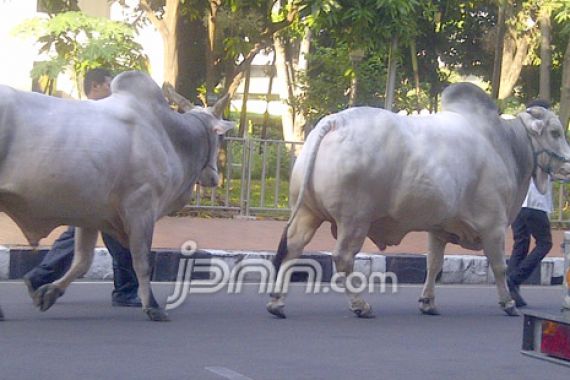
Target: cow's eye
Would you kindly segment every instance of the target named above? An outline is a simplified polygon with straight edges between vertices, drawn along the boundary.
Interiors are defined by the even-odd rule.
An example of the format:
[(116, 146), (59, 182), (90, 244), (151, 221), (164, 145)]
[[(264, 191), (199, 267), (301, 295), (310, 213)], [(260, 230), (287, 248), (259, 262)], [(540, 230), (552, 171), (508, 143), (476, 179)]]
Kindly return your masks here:
[(560, 131), (555, 130), (550, 132), (552, 137), (552, 138), (557, 139), (561, 137), (561, 135)]

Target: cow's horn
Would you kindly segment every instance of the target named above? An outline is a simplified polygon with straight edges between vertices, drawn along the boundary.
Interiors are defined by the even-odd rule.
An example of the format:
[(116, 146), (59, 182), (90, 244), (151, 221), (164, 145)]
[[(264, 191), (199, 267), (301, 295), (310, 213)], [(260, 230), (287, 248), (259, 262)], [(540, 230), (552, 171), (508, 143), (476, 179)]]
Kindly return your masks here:
[(174, 103), (178, 108), (184, 112), (188, 112), (194, 108), (194, 105), (187, 99), (183, 96), (176, 92), (173, 86), (169, 83), (165, 82), (162, 87), (163, 94), (170, 103)]
[(215, 116), (220, 117), (221, 117), (230, 99), (229, 93), (224, 94), (220, 99), (218, 99), (216, 103), (212, 106), (211, 111)]

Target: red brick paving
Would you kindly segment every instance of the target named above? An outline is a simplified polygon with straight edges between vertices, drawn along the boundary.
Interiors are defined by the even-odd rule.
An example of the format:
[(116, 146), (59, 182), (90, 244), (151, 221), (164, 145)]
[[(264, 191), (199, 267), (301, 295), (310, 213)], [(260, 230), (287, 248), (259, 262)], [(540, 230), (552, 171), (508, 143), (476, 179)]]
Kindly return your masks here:
[[(275, 251), (285, 225), (284, 221), (234, 219), (182, 217), (165, 217), (158, 222), (156, 226), (153, 241), (153, 249), (163, 248), (178, 249), (185, 240), (193, 240), (197, 242), (199, 248), (206, 249), (266, 251)], [(427, 249), (427, 234), (422, 232), (415, 232), (407, 235), (399, 246), (388, 247), (384, 254), (413, 253), (425, 253)], [(4, 213), (0, 213), (0, 245), (21, 246), (28, 245), (23, 235), (16, 225)], [(333, 251), (335, 241), (330, 234), (329, 224), (325, 223), (317, 232), (305, 251)], [(561, 245), (563, 238), (563, 230), (553, 230), (553, 236), (554, 244), (549, 256), (556, 257), (562, 257)], [(481, 251), (476, 252), (467, 250), (455, 245), (447, 245), (446, 254), (475, 254), (482, 255)], [(49, 246), (66, 227), (59, 227), (39, 243), (42, 246)], [(377, 253), (378, 249), (371, 241), (366, 240), (362, 252)], [(509, 229), (506, 235), (506, 251), (509, 256), (512, 244), (512, 235)], [(100, 238), (98, 245), (103, 246)]]

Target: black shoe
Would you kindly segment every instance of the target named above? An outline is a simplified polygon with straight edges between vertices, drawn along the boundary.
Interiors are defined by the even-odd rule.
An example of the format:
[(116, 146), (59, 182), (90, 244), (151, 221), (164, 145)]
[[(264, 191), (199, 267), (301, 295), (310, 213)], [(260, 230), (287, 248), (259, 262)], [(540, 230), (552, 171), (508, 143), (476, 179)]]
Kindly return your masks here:
[(117, 307), (142, 307), (142, 305), (141, 301), (139, 297), (135, 295), (135, 296), (128, 297), (118, 296), (113, 296), (112, 301), (112, 306)]
[(514, 283), (510, 278), (507, 279), (507, 283), (509, 290), (509, 292), (517, 307), (522, 307), (527, 306), (527, 304), (523, 298), (520, 293), (520, 287), (519, 285)]

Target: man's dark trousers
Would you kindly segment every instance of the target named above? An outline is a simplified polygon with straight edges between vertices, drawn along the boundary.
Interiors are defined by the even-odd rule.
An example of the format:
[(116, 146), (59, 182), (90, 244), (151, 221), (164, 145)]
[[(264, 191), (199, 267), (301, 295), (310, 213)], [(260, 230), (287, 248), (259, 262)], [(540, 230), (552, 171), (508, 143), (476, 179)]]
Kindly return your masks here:
[[(74, 253), (75, 235), (75, 227), (69, 227), (54, 243), (52, 248), (46, 255), (40, 264), (35, 268), (26, 274), (34, 289), (36, 289), (45, 284), (51, 283), (60, 278), (65, 274), (71, 265)], [(113, 261), (114, 282), (113, 299), (119, 297), (123, 299), (137, 296), (138, 282), (134, 273), (130, 251), (124, 247), (114, 239), (106, 234), (102, 234), (103, 240), (112, 257)]]
[[(517, 285), (525, 281), (532, 273), (535, 268), (540, 265), (541, 260), (545, 257), (552, 247), (552, 238), (549, 219), (547, 213), (541, 210), (523, 207), (512, 225), (513, 237), (514, 241), (512, 254), (509, 260), (508, 267), (508, 275), (512, 282)], [(536, 240), (536, 247), (528, 254), (531, 240), (531, 236)]]

